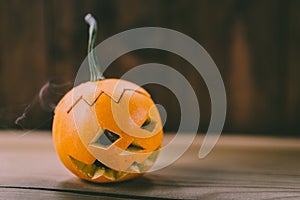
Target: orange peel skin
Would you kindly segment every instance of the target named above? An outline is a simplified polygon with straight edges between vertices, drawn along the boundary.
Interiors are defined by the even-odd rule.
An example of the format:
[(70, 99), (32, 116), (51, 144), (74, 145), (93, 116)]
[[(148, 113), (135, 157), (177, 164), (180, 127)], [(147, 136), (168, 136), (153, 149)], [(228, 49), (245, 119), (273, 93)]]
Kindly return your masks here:
[(55, 149), (60, 159), (67, 169), (77, 176), (88, 181), (104, 183), (105, 182), (117, 182), (133, 178), (141, 175), (151, 168), (157, 157), (162, 143), (163, 133), (161, 121), (158, 111), (148, 92), (142, 88), (130, 82), (119, 79), (105, 79), (100, 81), (86, 82), (74, 88), (66, 94), (58, 104), (55, 110), (52, 133)]

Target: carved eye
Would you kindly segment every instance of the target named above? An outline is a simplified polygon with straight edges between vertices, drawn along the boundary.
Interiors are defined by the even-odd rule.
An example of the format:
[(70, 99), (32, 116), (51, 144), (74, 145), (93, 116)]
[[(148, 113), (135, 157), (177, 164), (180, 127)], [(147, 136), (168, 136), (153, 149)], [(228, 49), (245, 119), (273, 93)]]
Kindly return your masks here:
[(141, 128), (150, 132), (152, 132), (155, 128), (157, 124), (157, 122), (153, 120), (149, 117), (148, 117), (142, 125)]
[(92, 143), (92, 144), (102, 147), (106, 148), (110, 146), (117, 141), (120, 137), (120, 136), (110, 131), (106, 130), (104, 130), (104, 132), (100, 135), (100, 132), (99, 134), (100, 136), (97, 136), (95, 140)]
[(135, 152), (144, 150), (146, 148), (144, 148), (140, 145), (134, 141), (127, 147), (126, 151)]

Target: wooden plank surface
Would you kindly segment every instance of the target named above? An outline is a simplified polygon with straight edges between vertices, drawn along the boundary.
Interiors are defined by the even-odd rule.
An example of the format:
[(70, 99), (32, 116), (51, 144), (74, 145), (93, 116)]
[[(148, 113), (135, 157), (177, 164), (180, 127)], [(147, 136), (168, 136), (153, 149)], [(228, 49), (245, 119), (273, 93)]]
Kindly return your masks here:
[[(201, 160), (197, 157), (203, 135), (199, 135), (185, 154), (171, 166), (155, 172), (149, 173), (140, 178), (122, 183), (112, 184), (94, 184), (83, 181), (75, 177), (65, 169), (58, 159), (53, 146), (50, 132), (29, 132), (1, 131), (0, 136), (0, 199), (76, 199), (153, 199), (157, 198), (170, 199), (289, 199), (300, 199), (300, 139), (230, 135), (222, 136), (214, 149), (206, 158)], [(165, 138), (166, 143), (174, 136), (169, 134)]]

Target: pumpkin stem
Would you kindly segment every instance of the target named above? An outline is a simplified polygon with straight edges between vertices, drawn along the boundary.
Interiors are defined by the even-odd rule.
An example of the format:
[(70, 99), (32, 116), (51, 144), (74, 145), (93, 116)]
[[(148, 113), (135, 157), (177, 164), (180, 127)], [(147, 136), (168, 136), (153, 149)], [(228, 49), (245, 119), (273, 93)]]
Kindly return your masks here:
[(90, 72), (90, 81), (96, 81), (104, 79), (104, 77), (103, 75), (98, 68), (98, 64), (96, 56), (95, 57), (94, 47), (97, 31), (97, 22), (93, 16), (90, 13), (85, 16), (85, 20), (89, 25), (89, 32), (88, 51), (88, 60)]

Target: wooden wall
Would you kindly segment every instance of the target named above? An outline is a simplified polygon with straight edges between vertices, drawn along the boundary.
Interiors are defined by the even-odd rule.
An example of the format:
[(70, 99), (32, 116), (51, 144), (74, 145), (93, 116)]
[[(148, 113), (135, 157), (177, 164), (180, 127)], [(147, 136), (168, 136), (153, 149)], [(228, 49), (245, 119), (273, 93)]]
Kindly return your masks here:
[[(230, 132), (248, 132), (278, 134), (284, 135), (289, 134), (300, 135), (298, 123), (300, 119), (300, 66), (300, 16), (299, 12), (300, 1), (294, 0), (227, 0), (221, 1), (211, 0), (187, 1), (183, 0), (169, 1), (161, 1), (157, 0), (147, 1), (131, 0), (127, 1), (81, 0), (30, 0), (26, 1), (18, 0), (0, 0), (0, 115), (0, 126), (4, 128), (15, 127), (13, 122), (24, 109), (35, 97), (41, 87), (50, 79), (57, 78), (64, 82), (73, 81), (76, 72), (86, 55), (87, 27), (83, 20), (84, 15), (89, 12), (93, 13), (99, 21), (100, 29), (98, 36), (98, 42), (124, 30), (145, 26), (158, 26), (177, 30), (190, 36), (200, 43), (209, 53), (216, 63), (224, 79), (228, 100), (228, 110), (225, 131)], [(124, 55), (115, 62), (105, 73), (105, 77), (118, 77), (131, 68), (139, 64), (151, 62), (157, 62), (167, 64), (182, 72), (192, 84), (199, 98), (201, 113), (200, 131), (205, 131), (209, 122), (210, 112), (210, 102), (207, 90), (201, 78), (189, 64), (175, 55), (155, 50), (144, 50)], [(165, 129), (169, 131), (176, 131), (179, 122), (178, 103), (174, 99), (172, 93), (164, 88), (153, 85), (147, 87), (157, 102), (165, 105), (169, 116)], [(26, 126), (36, 128), (51, 127), (51, 114), (37, 108), (32, 118), (28, 117)]]

